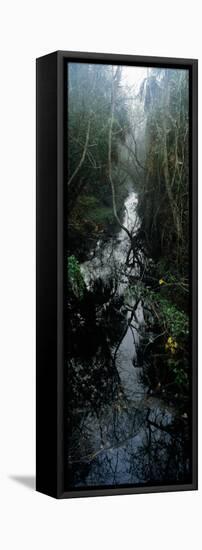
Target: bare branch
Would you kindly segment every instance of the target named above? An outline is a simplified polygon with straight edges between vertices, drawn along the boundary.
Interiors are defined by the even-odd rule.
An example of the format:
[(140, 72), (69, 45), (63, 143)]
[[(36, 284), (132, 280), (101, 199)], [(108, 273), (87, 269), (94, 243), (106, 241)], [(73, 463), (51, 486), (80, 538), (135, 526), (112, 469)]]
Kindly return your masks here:
[(113, 210), (114, 216), (117, 222), (121, 228), (125, 231), (131, 241), (132, 237), (127, 228), (123, 225), (119, 217), (117, 212), (116, 201), (115, 189), (113, 180), (112, 171), (112, 133), (114, 120), (115, 100), (115, 79), (117, 74), (117, 70), (115, 76), (112, 79), (111, 104), (111, 115), (109, 123), (109, 128), (108, 149), (108, 165), (109, 179), (111, 187), (112, 197)]
[(73, 173), (70, 177), (68, 181), (68, 186), (70, 186), (73, 180), (81, 168), (85, 159), (86, 156), (89, 139), (90, 134), (91, 118), (89, 118), (86, 135), (86, 138), (84, 147), (82, 155), (80, 160), (76, 168)]

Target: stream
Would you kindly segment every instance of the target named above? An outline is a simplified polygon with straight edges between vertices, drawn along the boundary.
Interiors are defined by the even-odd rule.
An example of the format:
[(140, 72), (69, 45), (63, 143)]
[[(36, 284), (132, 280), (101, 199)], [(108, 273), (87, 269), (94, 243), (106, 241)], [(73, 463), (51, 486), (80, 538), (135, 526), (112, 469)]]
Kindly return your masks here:
[[(91, 289), (96, 284), (102, 297), (102, 282), (109, 291), (109, 298), (100, 299), (96, 306), (96, 320), (94, 328), (89, 330), (80, 345), (80, 351), (70, 359), (69, 376), (70, 381), (69, 400), (69, 439), (67, 453), (67, 483), (70, 488), (115, 486), (128, 485), (151, 485), (181, 482), (189, 473), (190, 465), (185, 457), (185, 451), (181, 431), (176, 429), (178, 413), (175, 409), (174, 405), (151, 393), (143, 380), (144, 363), (139, 360), (138, 350), (147, 328), (143, 304), (139, 302), (135, 312), (133, 323), (126, 325), (131, 314), (124, 307), (123, 296), (128, 284), (128, 277), (138, 273), (136, 268), (126, 267), (126, 258), (129, 245), (128, 234), (122, 229), (107, 241), (99, 240), (91, 256), (81, 267), (87, 288)], [(134, 235), (140, 225), (136, 211), (138, 199), (134, 192), (130, 192), (125, 202), (123, 225)]]

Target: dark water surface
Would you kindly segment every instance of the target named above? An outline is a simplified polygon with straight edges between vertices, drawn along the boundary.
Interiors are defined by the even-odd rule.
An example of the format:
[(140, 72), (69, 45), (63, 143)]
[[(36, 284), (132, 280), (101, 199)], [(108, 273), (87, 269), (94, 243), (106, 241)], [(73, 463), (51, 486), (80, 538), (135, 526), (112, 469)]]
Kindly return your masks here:
[[(68, 444), (65, 451), (66, 481), (68, 488), (82, 488), (101, 486), (166, 484), (189, 481), (190, 469), (189, 453), (186, 444), (185, 430), (186, 420), (173, 404), (151, 393), (143, 380), (144, 364), (139, 357), (138, 350), (145, 336), (146, 324), (144, 309), (140, 300), (131, 326), (126, 324), (131, 313), (124, 309), (122, 297), (128, 284), (129, 269), (125, 267), (128, 247), (128, 235), (122, 230), (106, 243), (98, 242), (92, 258), (83, 264), (82, 271), (89, 290), (93, 283), (101, 284), (100, 281), (116, 280), (116, 288), (111, 290), (109, 300), (97, 305), (95, 325), (87, 331), (82, 329), (82, 315), (80, 333), (75, 335), (78, 341), (78, 349), (69, 359), (67, 382), (68, 388), (67, 392), (68, 412), (67, 416)], [(134, 234), (138, 227), (138, 219), (136, 213), (137, 197), (135, 193), (130, 193), (125, 203), (124, 225)]]

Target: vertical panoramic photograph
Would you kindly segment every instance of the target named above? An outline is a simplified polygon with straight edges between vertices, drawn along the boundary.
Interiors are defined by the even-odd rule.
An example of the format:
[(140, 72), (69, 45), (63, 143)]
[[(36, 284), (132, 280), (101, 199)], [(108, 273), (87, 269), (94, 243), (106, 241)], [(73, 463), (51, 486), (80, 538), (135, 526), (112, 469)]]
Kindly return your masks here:
[(65, 485), (66, 491), (121, 487), (150, 487), (189, 484), (192, 480), (192, 382), (190, 314), (190, 167), (189, 152), (190, 132), (189, 109), (189, 69), (104, 64), (81, 62), (67, 62), (66, 67), (66, 160), (65, 205), (65, 290), (64, 310), (65, 314), (64, 415), (64, 449)]

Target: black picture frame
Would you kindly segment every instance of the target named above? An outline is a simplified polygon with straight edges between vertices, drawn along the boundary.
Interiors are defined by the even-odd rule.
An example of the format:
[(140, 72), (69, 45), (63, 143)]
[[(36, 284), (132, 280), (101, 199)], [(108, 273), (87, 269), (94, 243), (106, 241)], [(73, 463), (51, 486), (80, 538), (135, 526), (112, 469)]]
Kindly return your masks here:
[[(36, 235), (37, 253), (36, 289), (37, 296), (36, 335), (37, 342), (36, 357), (36, 490), (56, 498), (80, 497), (190, 490), (196, 490), (198, 486), (198, 377), (197, 354), (197, 207), (198, 159), (198, 61), (194, 59), (182, 59), (93, 53), (58, 51), (37, 59), (36, 66), (36, 99), (37, 103), (36, 124), (37, 143), (36, 148), (36, 179), (37, 231)], [(152, 67), (185, 68), (189, 70), (190, 80), (190, 160), (191, 188), (190, 196), (191, 216), (191, 246), (190, 252), (192, 299), (191, 309), (192, 313), (192, 435), (192, 483), (169, 485), (137, 487), (121, 487), (66, 491), (64, 485), (64, 299), (64, 222), (66, 167), (65, 153), (67, 145), (66, 140), (65, 93), (64, 89), (65, 75), (64, 64), (68, 61)]]

